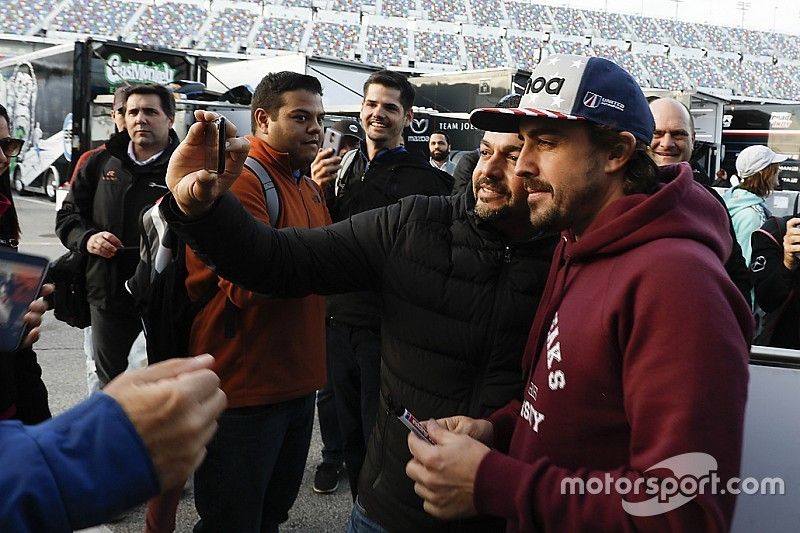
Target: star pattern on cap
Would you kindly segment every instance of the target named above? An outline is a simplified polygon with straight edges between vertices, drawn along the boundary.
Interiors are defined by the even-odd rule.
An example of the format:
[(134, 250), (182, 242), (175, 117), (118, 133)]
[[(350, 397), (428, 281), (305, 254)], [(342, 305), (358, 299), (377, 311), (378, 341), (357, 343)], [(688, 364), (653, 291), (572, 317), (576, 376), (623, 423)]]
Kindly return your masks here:
[(551, 57), (548, 59), (548, 63), (551, 65), (555, 65), (559, 62), (559, 58), (555, 57)]
[(570, 68), (574, 68), (579, 69), (583, 66), (583, 61), (579, 60), (575, 60), (577, 61), (573, 61)]
[(539, 95), (539, 93), (528, 93), (527, 98), (527, 104), (534, 104)]
[(558, 95), (556, 95), (552, 97), (552, 103), (551, 105), (555, 107), (561, 107), (561, 105), (565, 100)]

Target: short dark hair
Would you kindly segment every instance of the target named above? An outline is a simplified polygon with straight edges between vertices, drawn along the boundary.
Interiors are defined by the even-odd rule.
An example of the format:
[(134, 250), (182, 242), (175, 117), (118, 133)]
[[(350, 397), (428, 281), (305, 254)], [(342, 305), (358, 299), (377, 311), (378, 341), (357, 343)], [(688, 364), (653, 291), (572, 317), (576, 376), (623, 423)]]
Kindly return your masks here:
[(445, 138), (447, 144), (450, 145), (450, 140), (448, 135), (443, 131), (439, 129), (435, 129), (437, 130), (432, 131), (430, 135), (438, 134), (441, 135)]
[(400, 91), (400, 101), (404, 111), (407, 111), (412, 108), (415, 98), (416, 91), (414, 87), (403, 74), (395, 71), (386, 70), (382, 70), (372, 73), (365, 82), (363, 88), (364, 95), (366, 95), (369, 86), (373, 84), (381, 85), (388, 88), (395, 89)]
[(130, 93), (131, 86), (127, 85), (122, 85), (117, 88), (113, 94), (112, 105), (113, 110), (116, 111), (120, 107), (125, 107), (127, 99)]
[(149, 84), (143, 84), (130, 87), (127, 92), (127, 95), (125, 101), (132, 95), (137, 94), (153, 94), (158, 96), (160, 100), (162, 111), (170, 118), (174, 118), (175, 114), (175, 101), (171, 90), (161, 85)]
[[(648, 145), (637, 138), (635, 150), (625, 168), (624, 175), (623, 191), (627, 195), (639, 193), (650, 194), (654, 192), (660, 182), (660, 175), (658, 167), (648, 153)], [(595, 148), (603, 150), (612, 149), (619, 140), (621, 132), (605, 125), (589, 123), (589, 135), (590, 141)]]
[(279, 108), (284, 104), (282, 95), (287, 92), (298, 90), (304, 90), (314, 94), (323, 95), (321, 84), (316, 77), (299, 73), (287, 71), (266, 74), (256, 88), (251, 101), (251, 130), (254, 135), (256, 131), (255, 113), (257, 109), (264, 109), (274, 119)]
[(10, 129), (11, 128), (10, 119), (9, 115), (5, 107), (1, 104), (0, 105), (0, 118), (4, 118), (6, 121), (9, 128)]

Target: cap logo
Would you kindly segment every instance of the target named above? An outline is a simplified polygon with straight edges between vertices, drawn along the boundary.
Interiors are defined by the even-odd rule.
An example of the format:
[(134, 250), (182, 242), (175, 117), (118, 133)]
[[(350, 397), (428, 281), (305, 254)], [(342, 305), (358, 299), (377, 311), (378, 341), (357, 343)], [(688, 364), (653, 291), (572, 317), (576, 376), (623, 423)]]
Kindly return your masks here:
[(625, 107), (624, 103), (604, 97), (600, 95), (591, 92), (587, 92), (584, 97), (583, 103), (586, 107), (593, 108), (597, 108), (601, 105), (613, 108), (619, 111), (624, 111)]
[(555, 77), (547, 79), (543, 77), (530, 78), (525, 90), (525, 94), (532, 93), (539, 93), (543, 90), (547, 93), (553, 95), (558, 95), (560, 92), (565, 82), (565, 78), (561, 77)]
[(591, 108), (595, 108), (599, 107), (602, 97), (592, 92), (587, 92), (583, 100), (583, 104), (587, 107)]
[(354, 124), (350, 124), (348, 127), (349, 131), (350, 131), (355, 134), (358, 134), (358, 129), (356, 125)]

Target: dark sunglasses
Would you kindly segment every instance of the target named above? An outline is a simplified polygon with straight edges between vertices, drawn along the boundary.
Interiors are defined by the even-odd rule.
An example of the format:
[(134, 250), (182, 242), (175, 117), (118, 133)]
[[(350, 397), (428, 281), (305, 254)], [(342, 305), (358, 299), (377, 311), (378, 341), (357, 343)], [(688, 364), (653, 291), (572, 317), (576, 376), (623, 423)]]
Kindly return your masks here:
[(6, 157), (14, 157), (19, 155), (24, 144), (24, 140), (9, 137), (7, 138), (0, 139), (0, 148)]

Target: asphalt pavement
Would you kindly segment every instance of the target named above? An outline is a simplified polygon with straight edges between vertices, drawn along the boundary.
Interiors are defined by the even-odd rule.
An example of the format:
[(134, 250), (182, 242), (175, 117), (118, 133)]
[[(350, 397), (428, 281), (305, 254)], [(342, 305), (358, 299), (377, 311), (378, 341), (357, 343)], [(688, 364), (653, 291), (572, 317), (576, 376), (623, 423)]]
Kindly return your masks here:
[[(45, 317), (40, 340), (34, 347), (43, 371), (43, 379), (49, 390), (49, 403), (54, 416), (76, 404), (86, 397), (87, 391), (82, 331), (55, 320), (49, 312)], [(287, 522), (281, 527), (281, 531), (324, 532), (343, 531), (351, 508), (351, 500), (346, 477), (341, 479), (339, 489), (331, 495), (317, 495), (312, 489), (314, 470), (320, 458), (321, 443), (316, 422), (310, 451), (300, 492)], [(54, 235), (55, 205), (42, 196), (15, 196), (15, 202), (19, 215), (22, 232), (20, 251), (45, 256), (54, 259), (66, 251)], [(139, 506), (120, 517), (117, 521), (91, 529), (97, 532), (141, 532), (144, 528), (144, 506)], [(188, 487), (177, 510), (176, 532), (190, 532), (198, 517), (194, 509), (192, 490)]]

